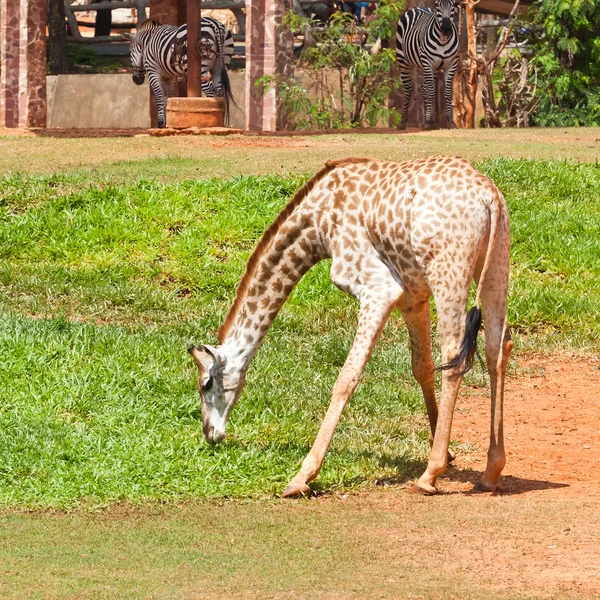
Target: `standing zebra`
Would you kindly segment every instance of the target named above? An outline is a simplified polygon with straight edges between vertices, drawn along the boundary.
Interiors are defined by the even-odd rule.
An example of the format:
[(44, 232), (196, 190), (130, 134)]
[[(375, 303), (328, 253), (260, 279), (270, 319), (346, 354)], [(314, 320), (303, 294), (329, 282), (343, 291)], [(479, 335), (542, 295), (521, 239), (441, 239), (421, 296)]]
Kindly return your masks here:
[(434, 128), (433, 109), (436, 70), (442, 68), (445, 72), (445, 94), (447, 121), (450, 128), (456, 128), (453, 117), (453, 81), (458, 62), (458, 51), (459, 47), (458, 32), (453, 20), (455, 9), (455, 0), (436, 0), (434, 10), (427, 8), (417, 8), (409, 10), (400, 18), (397, 30), (396, 57), (400, 67), (404, 95), (401, 128), (406, 127), (412, 85), (410, 67), (414, 66), (422, 69), (424, 75), (422, 92), (425, 106), (425, 130)]
[[(133, 72), (133, 82), (138, 85), (142, 85), (146, 73), (156, 101), (158, 116), (158, 127), (163, 128), (166, 123), (166, 104), (175, 79), (186, 74), (187, 66), (187, 28), (185, 24), (179, 27), (167, 25), (161, 25), (157, 22), (148, 19), (141, 24), (136, 34), (125, 33), (121, 34), (130, 41), (130, 55)], [(226, 68), (230, 63), (234, 45), (232, 36), (225, 26), (214, 18), (201, 17), (201, 42), (199, 46), (202, 62), (202, 90), (206, 97), (225, 97), (225, 121), (229, 120), (229, 104), (232, 99), (230, 84)], [(212, 79), (203, 80), (212, 74)]]

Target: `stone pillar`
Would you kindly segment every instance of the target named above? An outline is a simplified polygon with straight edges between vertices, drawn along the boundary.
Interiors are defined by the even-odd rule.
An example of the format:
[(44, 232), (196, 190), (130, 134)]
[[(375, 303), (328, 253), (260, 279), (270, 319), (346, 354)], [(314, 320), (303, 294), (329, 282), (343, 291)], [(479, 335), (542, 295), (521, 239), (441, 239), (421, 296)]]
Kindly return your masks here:
[(292, 0), (246, 0), (246, 111), (246, 128), (250, 131), (275, 131), (279, 127), (285, 127), (285, 116), (277, 116), (277, 96), (275, 90), (271, 89), (264, 94), (254, 85), (261, 76), (280, 74), (288, 76), (293, 72), (293, 40), (290, 32), (281, 32), (280, 25), (284, 13), (292, 9)]
[(0, 0), (0, 62), (2, 66), (0, 77), (0, 127), (45, 127), (47, 110), (46, 101), (46, 0)]

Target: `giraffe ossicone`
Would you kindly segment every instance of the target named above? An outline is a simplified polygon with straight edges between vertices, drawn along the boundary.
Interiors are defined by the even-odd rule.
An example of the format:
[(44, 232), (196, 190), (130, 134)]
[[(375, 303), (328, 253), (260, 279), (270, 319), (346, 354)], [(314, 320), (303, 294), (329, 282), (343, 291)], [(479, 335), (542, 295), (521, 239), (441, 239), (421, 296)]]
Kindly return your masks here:
[[(318, 474), (338, 422), (393, 308), (399, 309), (407, 325), (411, 346), (413, 374), (421, 387), (430, 423), (432, 446), (427, 468), (414, 487), (423, 494), (435, 494), (437, 477), (446, 469), (453, 413), (461, 377), (472, 365), (482, 310), (485, 320), (486, 358), (491, 384), (491, 431), (487, 465), (478, 489), (496, 490), (505, 461), (503, 434), (503, 403), (505, 372), (512, 345), (506, 316), (510, 236), (508, 212), (503, 196), (490, 180), (462, 158), (438, 156), (399, 163), (352, 158), (330, 161), (296, 193), (265, 233), (250, 258), (230, 310), (218, 333), (219, 345), (188, 348), (198, 366), (204, 435), (214, 444), (224, 439), (227, 420), (243, 389), (247, 368), (285, 300), (301, 277), (316, 263), (330, 257), (332, 283), (360, 301), (358, 325), (353, 345), (335, 383), (330, 404), (315, 441), (300, 470), (285, 491), (284, 496), (308, 493), (310, 483)], [(435, 371), (430, 343), (430, 297), (436, 301), (443, 364), (440, 406), (439, 411), (434, 386)], [(472, 279), (477, 285), (476, 303), (467, 314), (467, 300)]]

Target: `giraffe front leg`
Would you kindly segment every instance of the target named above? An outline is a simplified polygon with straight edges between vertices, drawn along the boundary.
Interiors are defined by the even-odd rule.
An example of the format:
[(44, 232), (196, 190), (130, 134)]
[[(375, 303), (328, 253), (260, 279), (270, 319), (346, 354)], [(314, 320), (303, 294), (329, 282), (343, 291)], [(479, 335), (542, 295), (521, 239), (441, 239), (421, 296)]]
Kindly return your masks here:
[(361, 374), (367, 362), (392, 309), (400, 296), (387, 294), (376, 298), (371, 297), (368, 301), (361, 303), (358, 326), (353, 345), (333, 388), (330, 405), (311, 450), (304, 460), (301, 469), (288, 485), (283, 493), (283, 497), (303, 495), (310, 491), (308, 483), (316, 478), (319, 473), (326, 453), (344, 408), (356, 388)]
[(424, 64), (423, 69), (423, 83), (422, 92), (425, 109), (425, 117), (424, 130), (430, 130), (435, 128), (435, 123), (433, 119), (433, 107), (435, 88), (435, 78), (433, 68), (429, 64)]

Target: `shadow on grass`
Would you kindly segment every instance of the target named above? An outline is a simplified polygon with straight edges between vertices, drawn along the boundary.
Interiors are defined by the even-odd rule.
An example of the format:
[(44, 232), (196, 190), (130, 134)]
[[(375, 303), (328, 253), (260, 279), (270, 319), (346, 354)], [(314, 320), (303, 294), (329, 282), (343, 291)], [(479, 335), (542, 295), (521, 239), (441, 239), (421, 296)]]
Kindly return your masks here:
[[(546, 480), (529, 479), (512, 476), (502, 476), (500, 482), (500, 486), (499, 493), (503, 495), (517, 495), (535, 491), (564, 488), (570, 486), (566, 483), (554, 482)], [(476, 484), (481, 478), (483, 472), (471, 469), (461, 469), (449, 468), (447, 472), (441, 477), (443, 479), (455, 482)], [(465, 494), (476, 494), (483, 493), (475, 489), (464, 492), (459, 492)]]
[(311, 493), (317, 496), (325, 496), (347, 488), (351, 489), (367, 484), (385, 487), (400, 487), (413, 480), (421, 474), (426, 469), (426, 461), (419, 459), (412, 459), (402, 456), (394, 456), (367, 451), (353, 452), (353, 456), (366, 458), (377, 461), (378, 465), (394, 473), (381, 477), (356, 476), (344, 477), (335, 484), (320, 482), (318, 479), (310, 483)]

